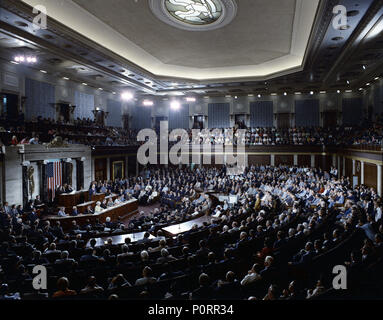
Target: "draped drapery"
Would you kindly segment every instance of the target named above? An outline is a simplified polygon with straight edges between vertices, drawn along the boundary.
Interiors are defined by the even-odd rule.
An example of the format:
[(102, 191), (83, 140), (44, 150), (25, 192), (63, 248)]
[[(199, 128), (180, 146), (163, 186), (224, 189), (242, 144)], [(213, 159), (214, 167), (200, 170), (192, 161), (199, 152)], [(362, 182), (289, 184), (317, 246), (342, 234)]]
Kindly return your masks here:
[(228, 103), (212, 103), (208, 105), (208, 124), (209, 128), (229, 128), (230, 126), (230, 104)]
[(26, 77), (25, 84), (26, 106), (25, 114), (26, 120), (30, 120), (33, 118), (41, 117), (54, 119), (56, 118), (55, 101), (55, 87), (51, 84), (27, 78)]
[(363, 118), (363, 102), (362, 98), (344, 98), (342, 101), (342, 107), (343, 125), (347, 125), (351, 126), (354, 125), (358, 125), (362, 122)]
[(152, 128), (152, 123), (151, 116), (152, 112), (151, 108), (143, 106), (136, 106), (133, 108), (132, 119), (132, 129), (141, 130), (141, 129)]
[(114, 100), (107, 100), (107, 109), (109, 113), (107, 118), (106, 121), (107, 126), (119, 127), (120, 129), (122, 126), (122, 103)]
[(27, 204), (28, 200), (29, 197), (28, 194), (28, 175), (27, 173), (28, 167), (23, 165), (22, 168), (22, 187), (23, 193), (22, 191), (23, 204), (24, 208)]
[(188, 129), (189, 127), (189, 106), (188, 104), (184, 104), (177, 110), (170, 110), (169, 115), (169, 128), (170, 130), (177, 129)]
[(48, 200), (48, 194), (47, 190), (48, 188), (46, 170), (46, 164), (42, 163), (41, 166), (41, 183), (40, 194), (42, 201), (46, 203)]
[(273, 127), (273, 102), (271, 101), (258, 101), (254, 102), (250, 102), (250, 126), (253, 127)]
[(84, 162), (79, 159), (77, 159), (76, 162), (76, 186), (78, 191), (83, 189), (84, 187)]
[(317, 127), (320, 125), (319, 120), (319, 100), (315, 99), (309, 99), (305, 100), (295, 100), (295, 127)]
[(95, 102), (94, 95), (88, 94), (83, 92), (75, 91), (75, 105), (76, 107), (74, 113), (74, 117), (75, 119), (79, 118), (81, 119), (85, 118), (94, 119), (94, 115), (92, 111), (94, 110), (95, 106)]

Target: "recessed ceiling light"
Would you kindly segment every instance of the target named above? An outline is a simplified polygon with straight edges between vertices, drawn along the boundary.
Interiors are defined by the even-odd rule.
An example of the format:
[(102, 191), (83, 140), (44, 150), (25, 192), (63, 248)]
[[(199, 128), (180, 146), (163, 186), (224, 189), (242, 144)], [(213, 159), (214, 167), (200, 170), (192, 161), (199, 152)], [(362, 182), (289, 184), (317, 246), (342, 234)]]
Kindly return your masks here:
[(278, 94), (276, 93), (271, 93), (271, 96), (276, 96)]
[(370, 83), (366, 83), (366, 86), (370, 86)]
[(364, 88), (359, 88), (359, 91), (362, 91), (363, 89)]
[(248, 94), (248, 97), (253, 97), (255, 95), (253, 94)]
[(363, 70), (366, 70), (366, 66), (364, 65), (362, 66)]
[(89, 85), (86, 83), (85, 83), (81, 83), (85, 86)]
[(295, 92), (295, 95), (301, 95), (301, 92)]
[(20, 62), (13, 61), (9, 61), (13, 64), (18, 65), (19, 63)]
[(153, 101), (149, 100), (144, 100), (143, 103), (144, 106), (153, 106), (154, 105)]
[(312, 91), (310, 91), (310, 95), (313, 95), (315, 93)]
[(40, 70), (40, 72), (46, 74), (47, 72), (48, 71), (42, 70)]
[(375, 77), (374, 80), (379, 80), (379, 77)]
[(348, 80), (345, 82), (348, 84), (350, 84), (350, 81)]
[(320, 91), (320, 94), (326, 94), (326, 91)]
[(186, 101), (191, 102), (195, 102), (196, 100), (196, 98), (192, 97), (186, 97)]
[(231, 95), (227, 95), (224, 97), (228, 98), (231, 98)]
[(353, 92), (351, 91), (353, 90), (347, 90), (344, 92), (349, 93)]
[(287, 92), (284, 92), (284, 96), (287, 96)]
[(338, 95), (341, 91), (339, 90), (337, 90)]
[(204, 96), (204, 99), (209, 99), (209, 96)]
[(258, 94), (258, 98), (261, 98), (261, 94)]
[(63, 77), (64, 80), (69, 80), (69, 78), (67, 77)]
[(236, 99), (238, 99), (238, 96), (233, 97)]
[(173, 110), (178, 110), (180, 107), (181, 106), (179, 102), (175, 100), (176, 101), (172, 101), (170, 105)]
[(103, 89), (104, 88), (99, 88), (97, 89), (102, 91)]
[(117, 92), (112, 92), (113, 95), (117, 94), (115, 93)]
[(127, 101), (131, 100), (132, 98), (133, 100), (133, 94), (131, 92), (127, 91), (125, 93), (124, 91), (121, 95), (122, 100)]

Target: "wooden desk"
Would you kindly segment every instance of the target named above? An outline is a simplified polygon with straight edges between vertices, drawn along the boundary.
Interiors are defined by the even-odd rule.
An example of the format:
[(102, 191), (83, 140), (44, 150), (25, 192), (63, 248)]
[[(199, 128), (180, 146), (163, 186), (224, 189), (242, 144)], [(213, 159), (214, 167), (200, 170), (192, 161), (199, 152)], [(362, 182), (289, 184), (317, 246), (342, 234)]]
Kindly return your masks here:
[(209, 216), (203, 215), (205, 216), (179, 224), (163, 228), (162, 230), (168, 234), (172, 235), (170, 236), (175, 236), (179, 234), (184, 233), (192, 229), (195, 224), (199, 227), (203, 226), (204, 222), (209, 222), (213, 219)]
[(103, 193), (95, 193), (97, 194), (93, 194), (91, 197), (91, 201), (95, 201), (95, 202), (99, 201), (102, 202), (104, 200), (105, 196), (105, 194)]
[(79, 203), (81, 203), (88, 200), (88, 191), (84, 190), (81, 190), (83, 191), (79, 191), (65, 194), (59, 194), (58, 197), (58, 206), (62, 207), (71, 208)]
[(61, 226), (65, 229), (71, 226), (72, 221), (76, 221), (80, 225), (84, 224), (88, 218), (92, 224), (97, 218), (101, 223), (105, 222), (106, 218), (109, 217), (114, 220), (120, 216), (120, 217), (124, 218), (135, 214), (138, 208), (138, 203), (137, 199), (133, 199), (118, 205), (106, 209), (99, 213), (91, 214), (85, 214), (87, 215), (82, 214), (75, 217), (71, 216), (63, 217), (53, 216), (49, 216), (45, 219), (50, 221), (53, 226), (57, 221), (60, 221)]
[[(96, 247), (99, 247), (105, 245), (108, 239), (112, 239), (112, 244), (115, 245), (124, 244), (126, 238), (130, 238), (131, 239), (131, 243), (134, 243), (139, 241), (143, 239), (144, 237), (145, 232), (140, 232), (136, 233), (132, 233), (130, 234), (118, 235), (109, 237), (95, 238), (96, 242)], [(155, 239), (154, 235), (150, 235), (149, 239)], [(90, 239), (86, 245), (86, 247), (90, 247)], [(164, 237), (160, 237), (164, 239), (166, 238)]]
[(77, 205), (78, 212), (82, 214), (84, 213), (88, 206), (91, 206), (93, 210), (96, 204), (94, 201), (90, 201), (88, 202), (87, 202)]

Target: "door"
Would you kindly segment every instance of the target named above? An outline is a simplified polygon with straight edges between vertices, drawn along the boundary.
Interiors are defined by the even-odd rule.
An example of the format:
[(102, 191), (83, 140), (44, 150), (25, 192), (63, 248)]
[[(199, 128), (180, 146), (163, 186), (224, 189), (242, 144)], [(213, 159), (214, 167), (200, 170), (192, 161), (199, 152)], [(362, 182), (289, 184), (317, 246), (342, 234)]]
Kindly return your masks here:
[(323, 113), (323, 126), (326, 128), (332, 128), (337, 126), (337, 112), (335, 111), (327, 111)]
[(202, 115), (195, 115), (193, 118), (193, 129), (197, 129), (202, 130), (204, 127), (204, 121), (205, 117)]
[(280, 113), (278, 114), (277, 115), (277, 124), (278, 128), (289, 128), (290, 126), (290, 113)]

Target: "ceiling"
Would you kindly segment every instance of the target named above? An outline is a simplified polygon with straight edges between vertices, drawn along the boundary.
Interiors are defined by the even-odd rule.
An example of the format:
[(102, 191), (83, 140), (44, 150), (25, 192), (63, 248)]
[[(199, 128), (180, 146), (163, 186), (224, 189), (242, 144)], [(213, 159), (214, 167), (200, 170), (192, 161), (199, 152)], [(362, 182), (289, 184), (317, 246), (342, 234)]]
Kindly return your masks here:
[(164, 23), (154, 16), (146, 0), (134, 1), (113, 0), (109, 1), (97, 0), (88, 1), (80, 0), (22, 0), (31, 6), (44, 5), (47, 9), (48, 15), (63, 24), (157, 76), (167, 76), (197, 80), (214, 80), (240, 78), (255, 78), (279, 73), (301, 67), (312, 27), (315, 18), (319, 0), (283, 0), (283, 6), (280, 0), (237, 0), (237, 15), (230, 24), (220, 29), (203, 32), (193, 32), (180, 30)]
[[(174, 28), (160, 21), (151, 13), (146, 0), (129, 1), (117, 0), (91, 0), (58, 1), (64, 9), (70, 3), (110, 31), (120, 39), (123, 52), (113, 51), (104, 32), (99, 32), (105, 41), (96, 41), (84, 35), (72, 23), (70, 28), (65, 24), (48, 17), (48, 30), (34, 30), (32, 21), (34, 17), (30, 6), (19, 0), (2, 0), (0, 5), (3, 12), (0, 18), (0, 59), (8, 61), (21, 50), (32, 50), (39, 58), (39, 63), (34, 68), (43, 69), (60, 77), (69, 77), (72, 81), (85, 82), (96, 88), (101, 87), (108, 91), (135, 90), (137, 95), (181, 95), (192, 94), (206, 96), (236, 95), (304, 92), (324, 90), (331, 91), (364, 88), (383, 72), (383, 31), (383, 9), (381, 0), (320, 0), (318, 8), (314, 12), (315, 20), (311, 21), (308, 40), (300, 43), (304, 53), (301, 58), (291, 53), (297, 45), (296, 36), (297, 8), (310, 1), (276, 0), (237, 0), (238, 10), (236, 18), (228, 25), (220, 29), (204, 32), (191, 32)], [(336, 30), (332, 27), (333, 7), (340, 4), (347, 8), (347, 27), (342, 30)], [(253, 72), (249, 63), (254, 63), (258, 71), (269, 64), (280, 71), (262, 76), (241, 77), (241, 72)], [(229, 72), (229, 77), (194, 79), (191, 69), (200, 74), (215, 72)], [(294, 56), (298, 60), (295, 67), (283, 69), (279, 62), (289, 56)], [(278, 22), (283, 20), (284, 28), (280, 28), (269, 12), (270, 8), (277, 9)], [(111, 10), (102, 17), (101, 10), (106, 4), (115, 3)], [(136, 56), (158, 62), (146, 66)], [(159, 75), (152, 70), (159, 66), (164, 66), (164, 75)], [(177, 70), (188, 70), (186, 76), (179, 76)], [(260, 22), (270, 23), (266, 29)], [(46, 0), (54, 4), (57, 0)]]
[(296, 0), (285, 0), (284, 6), (280, 6), (280, 1), (276, 0), (267, 1), (255, 0), (241, 0), (235, 19), (231, 24), (223, 28), (207, 32), (192, 32), (178, 29), (166, 24), (153, 15), (147, 1), (135, 1), (114, 0), (112, 9), (107, 10), (108, 2), (101, 0), (73, 0), (77, 4), (144, 50), (162, 63), (187, 67), (210, 68), (229, 67), (247, 65), (257, 65), (281, 57), (290, 53)]

